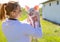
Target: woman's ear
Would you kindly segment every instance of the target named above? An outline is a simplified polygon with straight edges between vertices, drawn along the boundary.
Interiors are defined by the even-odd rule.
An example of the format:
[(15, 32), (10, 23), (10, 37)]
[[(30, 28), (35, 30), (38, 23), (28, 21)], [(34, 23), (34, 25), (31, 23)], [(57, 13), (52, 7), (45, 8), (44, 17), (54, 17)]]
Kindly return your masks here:
[(39, 10), (39, 5), (35, 5), (34, 9), (37, 10)]
[(30, 9), (26, 4), (25, 9), (27, 11)]

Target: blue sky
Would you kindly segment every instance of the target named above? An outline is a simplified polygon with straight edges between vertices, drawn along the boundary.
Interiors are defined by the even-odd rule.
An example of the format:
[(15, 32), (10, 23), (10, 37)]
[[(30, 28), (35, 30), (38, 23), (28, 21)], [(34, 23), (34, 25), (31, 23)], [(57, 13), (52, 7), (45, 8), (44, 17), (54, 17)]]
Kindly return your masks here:
[[(48, 1), (46, 0), (12, 0), (15, 1), (20, 2), (18, 3), (22, 6), (20, 7), (25, 7), (25, 5), (29, 6), (30, 7), (34, 7), (35, 5), (39, 5), (41, 7), (43, 5), (39, 4), (41, 5), (38, 4), (41, 3), (45, 1)], [(9, 1), (12, 1), (10, 0), (0, 0), (0, 3), (5, 3)]]

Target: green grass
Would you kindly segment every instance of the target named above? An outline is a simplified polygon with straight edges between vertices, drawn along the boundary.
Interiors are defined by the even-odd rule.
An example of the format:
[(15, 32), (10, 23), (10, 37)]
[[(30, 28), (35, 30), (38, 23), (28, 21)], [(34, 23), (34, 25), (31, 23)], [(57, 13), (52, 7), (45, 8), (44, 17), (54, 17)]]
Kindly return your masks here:
[(47, 21), (42, 19), (41, 17), (41, 24), (43, 33), (43, 37), (37, 41), (41, 42), (60, 42), (60, 26)]
[(21, 20), (21, 21), (25, 19), (26, 17), (27, 19), (27, 15), (28, 13), (24, 10), (26, 9), (22, 8), (21, 16), (20, 16), (19, 20)]
[[(42, 38), (38, 39), (39, 42), (60, 42), (60, 26), (47, 21), (42, 19), (41, 17), (41, 25), (43, 34)], [(1, 24), (2, 24), (1, 22), (0, 27), (0, 42), (6, 42), (6, 39), (2, 32)]]
[(0, 22), (0, 42), (6, 42), (6, 38), (3, 33), (2, 30), (2, 22)]

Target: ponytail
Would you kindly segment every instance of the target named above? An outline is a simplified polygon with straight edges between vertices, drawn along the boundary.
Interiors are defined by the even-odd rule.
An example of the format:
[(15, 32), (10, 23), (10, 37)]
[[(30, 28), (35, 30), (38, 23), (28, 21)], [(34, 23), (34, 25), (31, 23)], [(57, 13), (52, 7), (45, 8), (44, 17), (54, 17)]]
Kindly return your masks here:
[(5, 6), (8, 4), (2, 4), (0, 7), (1, 7), (0, 12), (0, 21), (4, 20), (6, 17)]

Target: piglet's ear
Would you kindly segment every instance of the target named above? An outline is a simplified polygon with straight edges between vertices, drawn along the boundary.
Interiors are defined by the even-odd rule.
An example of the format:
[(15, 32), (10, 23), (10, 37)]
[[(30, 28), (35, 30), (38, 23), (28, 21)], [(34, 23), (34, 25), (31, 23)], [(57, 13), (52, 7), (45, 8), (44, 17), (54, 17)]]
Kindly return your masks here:
[(29, 8), (26, 4), (25, 9), (27, 12), (29, 9)]
[(39, 10), (39, 5), (35, 5), (34, 9), (37, 10)]

